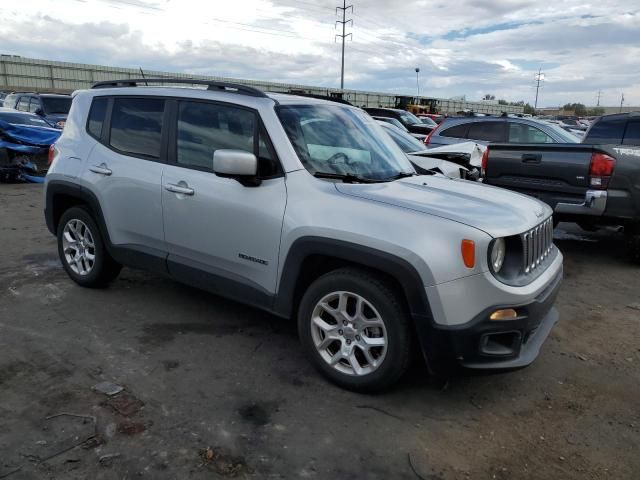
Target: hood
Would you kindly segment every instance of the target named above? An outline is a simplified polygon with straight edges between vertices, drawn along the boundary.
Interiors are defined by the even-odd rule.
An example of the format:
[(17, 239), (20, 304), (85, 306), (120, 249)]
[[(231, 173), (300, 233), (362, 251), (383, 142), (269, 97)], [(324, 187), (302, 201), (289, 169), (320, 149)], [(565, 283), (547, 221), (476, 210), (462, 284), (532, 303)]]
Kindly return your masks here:
[(53, 113), (51, 114), (47, 114), (44, 118), (48, 121), (53, 124), (57, 123), (59, 121), (66, 121), (68, 116), (68, 114), (62, 113)]
[(452, 179), (440, 176), (416, 176), (390, 182), (371, 184), (350, 184), (336, 183), (336, 188), (340, 193), (396, 206), (455, 221), (481, 230), (495, 238), (522, 233), (536, 226), (552, 214), (550, 207), (531, 197), (476, 182)]
[(56, 141), (61, 134), (61, 130), (52, 128), (29, 125), (25, 125), (11, 124), (0, 120), (0, 131), (8, 141), (35, 146), (44, 147), (48, 147)]
[(461, 169), (466, 171), (466, 168), (449, 161), (436, 158), (425, 157), (420, 155), (421, 151), (416, 154), (407, 154), (410, 161), (416, 166), (424, 170), (437, 170), (446, 176), (452, 178), (461, 178)]
[(437, 156), (443, 154), (449, 154), (449, 153), (469, 155), (469, 164), (480, 168), (483, 154), (487, 147), (488, 146), (474, 142), (464, 142), (459, 143), (446, 145), (440, 147), (430, 148), (423, 152), (420, 152), (421, 155), (428, 155)]
[(415, 133), (427, 135), (433, 130), (433, 128), (425, 124), (419, 123), (421, 124), (417, 124), (407, 125), (406, 127), (410, 132)]

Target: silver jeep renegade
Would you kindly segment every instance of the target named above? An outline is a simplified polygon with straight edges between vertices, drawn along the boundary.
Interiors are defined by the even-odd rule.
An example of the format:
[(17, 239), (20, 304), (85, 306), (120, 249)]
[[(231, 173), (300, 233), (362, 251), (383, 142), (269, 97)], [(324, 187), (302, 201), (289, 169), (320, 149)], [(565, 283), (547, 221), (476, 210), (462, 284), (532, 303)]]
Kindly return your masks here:
[[(532, 198), (493, 187), (437, 175), (417, 175), (405, 155), (367, 113), (359, 109), (331, 101), (281, 94), (267, 94), (247, 86), (210, 82), (167, 80), (104, 81), (76, 94), (62, 135), (50, 151), (52, 163), (46, 179), (46, 219), (49, 230), (57, 236), (60, 259), (72, 280), (85, 287), (103, 287), (116, 278), (122, 265), (147, 269), (297, 321), (301, 343), (313, 363), (331, 380), (349, 389), (372, 390), (386, 387), (402, 377), (416, 348), (421, 352), (431, 373), (443, 375), (455, 368), (506, 370), (526, 366), (534, 360), (559, 315), (552, 306), (562, 278), (562, 255), (553, 244), (553, 224), (549, 207)], [(140, 86), (165, 82), (173, 86)]]

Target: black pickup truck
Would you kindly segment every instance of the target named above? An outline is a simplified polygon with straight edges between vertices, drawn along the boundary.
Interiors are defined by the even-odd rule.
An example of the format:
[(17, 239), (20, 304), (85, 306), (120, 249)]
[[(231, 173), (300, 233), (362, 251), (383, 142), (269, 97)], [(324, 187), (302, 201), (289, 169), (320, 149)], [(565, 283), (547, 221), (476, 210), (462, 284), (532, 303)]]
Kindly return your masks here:
[(600, 116), (591, 126), (581, 144), (491, 144), (483, 158), (484, 183), (513, 190), (536, 197), (550, 205), (554, 211), (554, 222), (565, 221), (578, 223), (584, 230), (593, 230), (603, 225), (623, 225), (633, 260), (640, 263), (640, 112)]

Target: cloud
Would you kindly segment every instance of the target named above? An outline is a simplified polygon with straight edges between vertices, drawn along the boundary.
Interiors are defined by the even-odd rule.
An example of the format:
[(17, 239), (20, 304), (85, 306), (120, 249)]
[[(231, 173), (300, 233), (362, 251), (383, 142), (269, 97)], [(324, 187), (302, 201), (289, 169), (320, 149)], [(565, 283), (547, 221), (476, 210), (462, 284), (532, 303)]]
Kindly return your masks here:
[[(345, 87), (408, 94), (415, 92), (415, 67), (420, 66), (421, 93), (441, 97), (466, 94), (468, 98), (479, 98), (488, 93), (510, 100), (534, 100), (534, 75), (541, 66), (546, 73), (541, 104), (554, 105), (577, 101), (593, 105), (597, 90), (604, 91), (602, 102), (615, 105), (624, 91), (627, 104), (640, 104), (640, 47), (636, 46), (640, 33), (640, 10), (634, 10), (623, 0), (603, 0), (595, 3), (573, 0), (546, 4), (524, 0), (463, 0), (459, 2), (416, 0), (370, 0), (353, 11), (353, 41), (346, 44)], [(240, 0), (230, 3), (189, 0), (58, 0), (54, 10), (46, 0), (35, 0), (15, 7), (5, 6), (2, 13), (6, 20), (0, 24), (0, 53), (77, 62), (258, 79), (333, 87), (339, 86), (340, 64), (340, 45), (334, 41), (335, 0)]]

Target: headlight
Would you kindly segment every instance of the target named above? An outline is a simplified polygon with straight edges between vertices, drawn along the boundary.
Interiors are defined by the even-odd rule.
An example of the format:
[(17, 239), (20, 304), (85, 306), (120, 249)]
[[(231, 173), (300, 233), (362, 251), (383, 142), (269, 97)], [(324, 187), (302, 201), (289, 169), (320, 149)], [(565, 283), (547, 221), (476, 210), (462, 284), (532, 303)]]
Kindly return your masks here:
[(491, 267), (494, 273), (498, 273), (501, 269), (503, 265), (506, 251), (505, 239), (499, 238), (493, 242), (490, 255)]

